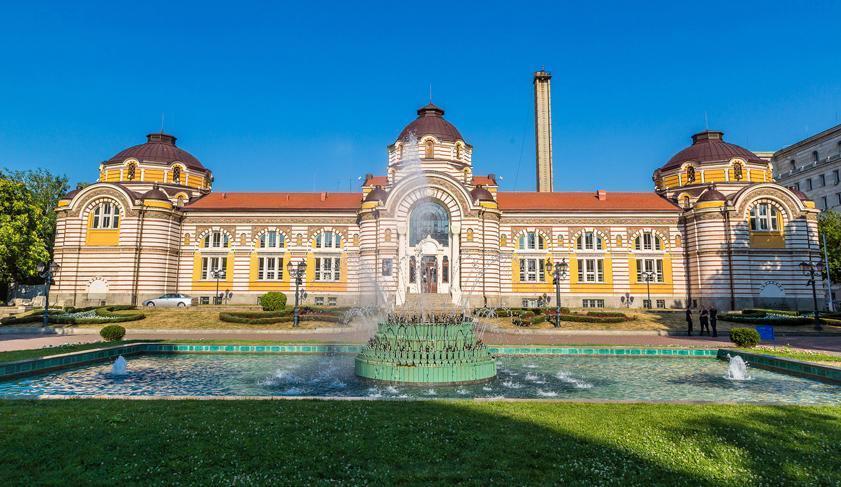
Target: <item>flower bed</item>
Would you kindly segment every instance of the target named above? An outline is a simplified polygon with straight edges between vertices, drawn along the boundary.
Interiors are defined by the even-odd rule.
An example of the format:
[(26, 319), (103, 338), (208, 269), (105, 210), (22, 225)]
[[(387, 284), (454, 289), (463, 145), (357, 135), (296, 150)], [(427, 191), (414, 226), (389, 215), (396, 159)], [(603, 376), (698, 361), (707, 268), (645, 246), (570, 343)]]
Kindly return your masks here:
[[(48, 318), (48, 324), (92, 324), (125, 322), (141, 320), (146, 317), (144, 313), (121, 314), (115, 313), (115, 311), (136, 309), (134, 307), (125, 305), (117, 305), (113, 306), (78, 308), (68, 308), (64, 310), (50, 310)], [(44, 316), (44, 310), (20, 317), (12, 316), (0, 320), (0, 326), (13, 326), (25, 324), (33, 324), (43, 322)]]

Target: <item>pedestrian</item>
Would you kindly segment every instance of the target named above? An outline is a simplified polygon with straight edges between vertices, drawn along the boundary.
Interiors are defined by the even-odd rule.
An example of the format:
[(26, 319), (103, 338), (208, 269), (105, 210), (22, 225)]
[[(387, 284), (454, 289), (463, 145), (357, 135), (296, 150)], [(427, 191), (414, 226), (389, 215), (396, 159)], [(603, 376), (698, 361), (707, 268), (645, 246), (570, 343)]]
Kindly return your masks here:
[(708, 335), (710, 335), (709, 324), (709, 313), (706, 307), (701, 309), (699, 321), (701, 330), (699, 335), (703, 335), (706, 329)]
[(686, 318), (688, 334), (690, 336), (692, 336), (693, 328), (693, 323), (691, 311), (691, 308), (687, 307), (686, 310)]
[(717, 310), (715, 307), (711, 307), (709, 311), (709, 317), (710, 323), (712, 330), (712, 336), (717, 338)]

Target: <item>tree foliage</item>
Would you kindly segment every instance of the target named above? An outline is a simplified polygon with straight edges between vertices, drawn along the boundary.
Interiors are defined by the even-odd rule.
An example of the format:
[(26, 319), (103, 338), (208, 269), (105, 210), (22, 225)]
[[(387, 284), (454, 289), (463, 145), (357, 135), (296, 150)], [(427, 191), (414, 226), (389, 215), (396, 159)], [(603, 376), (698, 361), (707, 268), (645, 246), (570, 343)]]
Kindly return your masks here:
[(7, 178), (0, 174), (0, 279), (6, 282), (11, 280), (25, 281), (34, 277), (37, 273), (36, 268), (37, 264), (49, 260), (49, 251), (42, 235), (44, 215), (42, 208), (24, 184)]
[(52, 253), (56, 228), (56, 216), (55, 209), (60, 198), (69, 191), (68, 177), (55, 175), (44, 169), (37, 170), (11, 171), (6, 174), (9, 179), (23, 184), (31, 194), (34, 203), (40, 210), (43, 217), (38, 219), (36, 228), (47, 249)]
[(826, 245), (826, 254), (828, 258), (831, 279), (833, 283), (837, 283), (841, 282), (841, 213), (833, 211), (824, 211), (819, 218), (819, 229), (821, 241), (821, 252), (823, 258), (824, 252), (824, 240)]

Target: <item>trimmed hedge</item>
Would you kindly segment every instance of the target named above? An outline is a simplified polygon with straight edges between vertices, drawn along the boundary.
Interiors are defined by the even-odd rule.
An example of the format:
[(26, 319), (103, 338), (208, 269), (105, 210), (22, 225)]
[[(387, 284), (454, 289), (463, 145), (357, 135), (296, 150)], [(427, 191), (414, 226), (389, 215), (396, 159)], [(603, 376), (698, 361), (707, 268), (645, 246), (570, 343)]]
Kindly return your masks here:
[(586, 313), (587, 316), (591, 316), (605, 318), (622, 318), (627, 321), (634, 320), (636, 319), (636, 316), (629, 316), (623, 313), (619, 312), (590, 311)]
[(814, 324), (814, 319), (809, 317), (791, 316), (791, 315), (769, 318), (767, 314), (759, 315), (746, 315), (737, 313), (719, 313), (718, 320), (738, 323), (764, 325), (768, 324), (786, 326), (796, 326)]
[(268, 292), (258, 297), (259, 303), (264, 311), (277, 311), (284, 310), (288, 299), (284, 293), (276, 292)]
[(800, 316), (800, 312), (796, 311), (785, 310), (763, 309), (746, 309), (742, 310), (742, 314), (747, 315), (757, 315), (764, 316), (768, 314), (772, 314), (790, 316), (795, 317)]
[(627, 318), (617, 317), (604, 317), (574, 314), (562, 314), (560, 317), (561, 321), (592, 323), (621, 323), (629, 320)]
[[(59, 324), (104, 324), (117, 323), (141, 320), (146, 318), (144, 313), (126, 314), (128, 315), (112, 313), (113, 311), (135, 309), (135, 307), (124, 305), (113, 305), (115, 306), (81, 308), (77, 308), (59, 313), (51, 311), (48, 318), (48, 323), (52, 325)], [(43, 321), (43, 311), (20, 317), (13, 316), (4, 318), (0, 321), (0, 325), (7, 326), (12, 326), (22, 324), (38, 323)], [(107, 318), (108, 319), (90, 318), (77, 318), (66, 315), (73, 313), (88, 312), (93, 310), (97, 317)]]
[(760, 342), (760, 335), (755, 329), (749, 328), (732, 328), (729, 333), (730, 339), (733, 343), (740, 347), (753, 348)]
[(108, 342), (119, 341), (124, 337), (126, 332), (125, 328), (119, 325), (107, 325), (100, 330), (100, 336)]
[[(219, 317), (220, 321), (242, 324), (269, 324), (288, 323), (294, 321), (294, 308), (281, 311), (261, 312), (220, 312)], [(309, 307), (300, 307), (299, 321), (317, 321), (333, 323), (338, 323), (342, 322), (342, 318), (338, 312), (329, 312)]]

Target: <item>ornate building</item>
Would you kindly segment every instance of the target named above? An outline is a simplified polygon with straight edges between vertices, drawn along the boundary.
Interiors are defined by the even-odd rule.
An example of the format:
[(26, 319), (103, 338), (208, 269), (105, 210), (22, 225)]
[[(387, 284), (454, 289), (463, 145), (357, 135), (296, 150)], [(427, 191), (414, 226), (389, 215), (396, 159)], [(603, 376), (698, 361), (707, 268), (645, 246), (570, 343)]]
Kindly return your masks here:
[(150, 134), (146, 143), (124, 150), (101, 165), (99, 182), (67, 195), (59, 204), (55, 259), (61, 266), (54, 291), (63, 304), (78, 306), (99, 302), (136, 304), (164, 293), (187, 293), (207, 302), (219, 291), (230, 291), (234, 303), (252, 303), (266, 291), (294, 292), (287, 264), (306, 262), (304, 284), (308, 303), (322, 305), (444, 303), (477, 305), (533, 305), (554, 297), (553, 264), (565, 261), (568, 271), (560, 280), (562, 305), (577, 307), (649, 306), (667, 308), (716, 304), (720, 309), (767, 306), (809, 307), (811, 292), (797, 265), (817, 255), (816, 208), (803, 194), (775, 184), (769, 163), (743, 148), (724, 142), (722, 132), (707, 131), (693, 136), (693, 143), (655, 171), (653, 192), (502, 192), (494, 175), (474, 174), (473, 149), (438, 106), (424, 105), (388, 148), (384, 176), (367, 175), (359, 193), (253, 193), (212, 191), (213, 174), (191, 155), (175, 145), (175, 136)]

